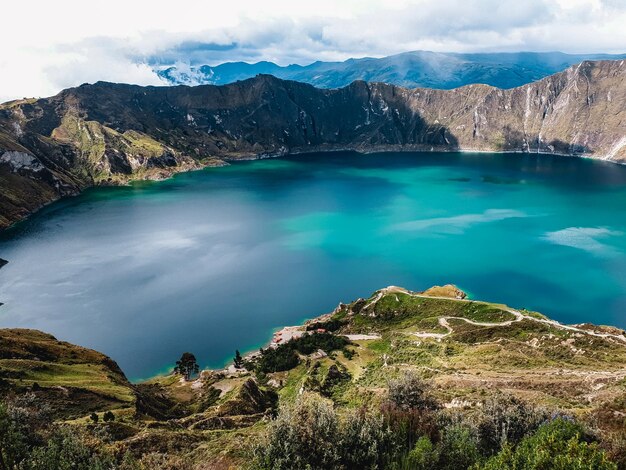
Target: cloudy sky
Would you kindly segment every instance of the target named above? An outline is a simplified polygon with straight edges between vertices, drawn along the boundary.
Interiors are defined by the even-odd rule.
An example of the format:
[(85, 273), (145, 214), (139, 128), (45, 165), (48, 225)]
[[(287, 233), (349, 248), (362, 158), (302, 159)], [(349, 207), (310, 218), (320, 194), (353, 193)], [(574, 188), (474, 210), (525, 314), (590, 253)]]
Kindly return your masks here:
[(173, 63), (212, 64), (236, 60), (252, 61), (270, 60), (283, 65), (294, 63), (306, 64), (316, 60), (343, 60), (350, 57), (381, 56), (413, 50), (472, 52), (505, 51), (545, 51), (626, 53), (626, 0), (316, 0), (312, 2), (293, 0), (188, 0), (181, 2), (170, 0), (107, 0), (95, 2), (80, 0), (22, 0), (2, 3), (3, 23), (0, 47), (0, 101), (28, 96), (47, 96), (69, 86), (100, 80), (145, 84), (160, 84), (152, 69), (156, 65)]

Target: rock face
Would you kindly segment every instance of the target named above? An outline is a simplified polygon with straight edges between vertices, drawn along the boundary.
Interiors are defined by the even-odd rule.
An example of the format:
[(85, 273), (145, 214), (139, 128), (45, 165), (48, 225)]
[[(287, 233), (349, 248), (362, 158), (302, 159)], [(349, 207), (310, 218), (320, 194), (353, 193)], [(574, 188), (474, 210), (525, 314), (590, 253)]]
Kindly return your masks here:
[(622, 61), (583, 62), (551, 77), (514, 89), (504, 90), (484, 85), (471, 85), (453, 90), (411, 89), (380, 83), (355, 82), (344, 88), (328, 90), (265, 75), (224, 86), (143, 87), (99, 82), (66, 90), (49, 99), (13, 101), (0, 106), (0, 227), (7, 226), (49, 202), (96, 184), (119, 184), (131, 179), (164, 177), (171, 173), (231, 159), (313, 151), (347, 149), (362, 151), (465, 150), (542, 152), (584, 156), (626, 162), (626, 64)]
[(421, 294), (434, 297), (441, 297), (455, 299), (464, 299), (468, 296), (466, 293), (457, 287), (451, 284), (449, 284), (442, 286), (434, 286), (426, 290)]

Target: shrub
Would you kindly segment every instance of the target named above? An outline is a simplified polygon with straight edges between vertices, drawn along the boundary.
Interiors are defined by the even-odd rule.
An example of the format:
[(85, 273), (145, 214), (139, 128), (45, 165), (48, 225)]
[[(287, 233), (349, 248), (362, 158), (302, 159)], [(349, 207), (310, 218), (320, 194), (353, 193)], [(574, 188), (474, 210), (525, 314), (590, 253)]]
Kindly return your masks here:
[(380, 414), (369, 413), (363, 409), (350, 412), (342, 423), (339, 442), (341, 467), (347, 469), (380, 469), (385, 468), (386, 464), (392, 460), (395, 449), (393, 435), (390, 429), (385, 423), (383, 418)]
[(498, 452), (506, 442), (515, 445), (524, 437), (535, 432), (539, 426), (549, 418), (549, 414), (544, 410), (533, 407), (511, 395), (498, 394), (484, 402), (481, 411), (478, 416), (476, 425), (482, 452), (487, 455)]
[(68, 430), (62, 429), (54, 433), (45, 447), (40, 447), (36, 448), (32, 451), (25, 468), (35, 470), (102, 470), (114, 468), (115, 464), (113, 459), (108, 455), (100, 456), (92, 451), (76, 436)]
[(336, 331), (342, 327), (346, 323), (342, 321), (336, 319), (332, 319), (327, 321), (321, 322), (315, 322), (308, 325), (306, 329), (309, 331), (320, 329), (324, 329), (331, 332)]
[(282, 407), (276, 419), (269, 426), (266, 432), (265, 439), (256, 446), (254, 452), (255, 456), (253, 468), (278, 470), (285, 469), (338, 469), (353, 470), (386, 468), (386, 463), (390, 462), (394, 454), (394, 445), (393, 436), (380, 414), (369, 413), (364, 410), (351, 411), (343, 419), (338, 416), (331, 403), (315, 394), (305, 394), (299, 398), (294, 405)]
[(321, 349), (328, 353), (337, 350), (342, 349), (350, 342), (344, 337), (338, 336), (328, 333), (314, 333), (312, 334), (306, 334), (299, 338), (293, 339), (286, 343), (280, 345), (275, 348), (261, 349), (261, 356), (257, 364), (257, 370), (265, 373), (289, 370), (297, 366), (299, 362), (297, 352), (307, 355)]
[(478, 446), (478, 440), (473, 429), (466, 425), (460, 424), (454, 424), (445, 428), (442, 434), (442, 438), (438, 446), (439, 462), (437, 468), (444, 470), (453, 470), (466, 469), (478, 462), (480, 458), (480, 454)]
[(0, 403), (0, 459), (3, 463), (3, 466), (7, 468), (15, 468), (28, 456), (28, 449), (26, 441), (26, 437), (18, 425), (12, 418), (8, 408), (4, 403)]
[(413, 470), (429, 470), (437, 467), (439, 459), (439, 455), (437, 450), (430, 439), (423, 435), (416, 443), (414, 447), (402, 461), (401, 468)]
[(298, 356), (294, 350), (286, 344), (273, 348), (261, 349), (261, 356), (258, 362), (257, 367), (258, 371), (265, 373), (284, 371), (289, 370), (297, 366), (299, 362)]
[(401, 448), (406, 452), (410, 451), (420, 437), (425, 435), (434, 440), (437, 436), (436, 410), (440, 407), (430, 394), (428, 386), (414, 371), (404, 373), (399, 379), (389, 381), (388, 397), (387, 401), (383, 403), (382, 410), (388, 424), (392, 429)]
[(585, 433), (581, 425), (565, 419), (559, 418), (541, 426), (534, 435), (524, 438), (516, 448), (507, 443), (501, 452), (491, 458), (483, 465), (474, 466), (474, 470), (512, 470), (516, 469), (533, 470), (547, 469), (562, 470), (617, 470), (617, 465), (609, 460), (606, 454)]
[(344, 348), (342, 352), (343, 352), (344, 357), (349, 360), (353, 359), (355, 352), (353, 349)]
[(350, 343), (344, 336), (338, 336), (328, 333), (314, 333), (312, 334), (306, 334), (296, 339), (290, 341), (286, 346), (291, 346), (296, 350), (302, 354), (310, 354), (315, 352), (320, 349), (328, 353), (332, 352), (334, 350), (340, 350)]
[(277, 417), (268, 427), (264, 442), (255, 448), (255, 468), (276, 470), (302, 468), (313, 470), (321, 469), (337, 468), (340, 457), (338, 446), (338, 421), (337, 416), (330, 402), (312, 394), (304, 394), (294, 405), (282, 407)]
[(434, 410), (439, 408), (438, 404), (432, 397), (429, 392), (429, 387), (415, 371), (407, 371), (399, 379), (391, 380), (388, 386), (388, 399), (391, 404), (402, 410)]

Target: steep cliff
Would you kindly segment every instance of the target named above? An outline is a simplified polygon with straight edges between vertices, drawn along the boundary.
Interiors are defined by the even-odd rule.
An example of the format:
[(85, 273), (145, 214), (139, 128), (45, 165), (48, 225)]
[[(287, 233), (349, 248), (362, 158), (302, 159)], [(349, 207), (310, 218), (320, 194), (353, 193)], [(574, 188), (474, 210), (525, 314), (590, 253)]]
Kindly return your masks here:
[(343, 89), (323, 90), (298, 82), (285, 81), (266, 75), (224, 86), (143, 87), (100, 82), (69, 89), (49, 99), (13, 101), (0, 106), (0, 228), (19, 220), (46, 203), (96, 184), (116, 184), (132, 179), (165, 177), (172, 173), (230, 159), (334, 149), (352, 149), (362, 151), (408, 150), (473, 150), (539, 152), (587, 156), (621, 162), (626, 162), (626, 66), (623, 61), (583, 62), (563, 72), (515, 89), (504, 90), (484, 85), (471, 85), (453, 90), (409, 89), (381, 83), (355, 82)]

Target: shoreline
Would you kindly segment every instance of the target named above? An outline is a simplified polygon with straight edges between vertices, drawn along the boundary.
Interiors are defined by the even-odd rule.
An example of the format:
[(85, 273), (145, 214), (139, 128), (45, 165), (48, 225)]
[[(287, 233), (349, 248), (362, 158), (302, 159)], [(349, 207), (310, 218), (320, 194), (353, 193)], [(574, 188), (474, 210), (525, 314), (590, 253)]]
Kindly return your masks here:
[[(442, 288), (453, 287), (457, 290), (452, 294), (443, 294), (439, 293), (440, 286), (433, 286), (423, 291), (414, 291), (395, 286), (389, 286), (375, 291), (370, 298), (356, 298), (353, 302), (363, 301), (371, 299), (370, 304), (376, 303), (382, 295), (396, 292), (418, 297), (501, 306), (506, 311), (514, 315), (516, 319), (493, 323), (481, 323), (459, 318), (471, 324), (493, 327), (500, 326), (505, 327), (525, 319), (580, 334), (595, 337), (610, 338), (626, 345), (626, 330), (612, 325), (604, 325), (587, 322), (571, 324), (559, 322), (539, 312), (539, 318), (528, 314), (526, 310), (513, 308), (506, 305), (472, 298), (465, 292), (452, 285), (447, 285)], [(327, 322), (342, 306), (351, 305), (340, 302), (334, 310), (311, 318), (305, 319), (298, 325), (292, 325), (280, 327), (274, 330), (269, 340), (258, 349), (250, 350), (241, 354), (244, 360), (254, 359), (260, 355), (259, 349), (276, 348), (292, 339), (297, 339), (306, 334), (311, 334), (307, 328), (310, 324)], [(201, 380), (204, 374), (224, 374), (225, 378), (234, 378), (252, 372), (244, 368), (235, 369), (232, 359), (219, 368), (202, 368), (193, 382)], [(440, 341), (453, 332), (446, 320), (453, 317), (440, 316), (440, 324), (449, 329), (448, 333), (413, 333), (418, 338), (430, 338)], [(363, 341), (376, 340), (381, 338), (379, 333), (373, 334), (350, 334), (342, 335), (353, 341)], [(161, 378), (172, 376), (173, 371), (165, 373), (160, 373), (146, 379), (134, 380), (128, 380), (134, 384), (138, 384)], [(333, 331), (322, 330), (331, 334), (336, 335)]]
[(333, 147), (320, 146), (301, 149), (297, 148), (283, 151), (236, 156), (219, 156), (209, 157), (203, 162), (198, 161), (196, 167), (182, 166), (170, 169), (161, 175), (147, 175), (146, 177), (130, 178), (117, 182), (107, 182), (89, 185), (71, 194), (60, 196), (49, 201), (4, 227), (0, 227), (0, 234), (5, 233), (21, 223), (26, 221), (43, 209), (56, 202), (78, 196), (82, 194), (89, 189), (101, 187), (120, 187), (129, 186), (135, 182), (160, 182), (169, 180), (177, 175), (205, 170), (209, 168), (219, 168), (228, 166), (232, 163), (261, 160), (322, 153), (331, 153), (352, 152), (358, 155), (364, 155), (394, 153), (449, 153), (506, 154), (538, 156), (550, 156), (562, 158), (577, 158), (589, 161), (595, 161), (613, 164), (620, 166), (626, 166), (626, 162), (612, 160), (605, 157), (596, 157), (591, 154), (573, 154), (550, 152), (515, 150), (496, 150), (451, 148), (415, 145), (402, 146), (389, 145), (368, 149), (357, 146)]

